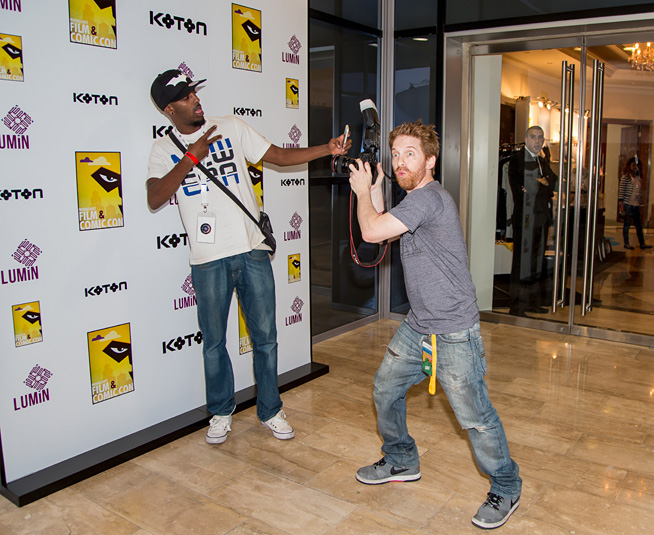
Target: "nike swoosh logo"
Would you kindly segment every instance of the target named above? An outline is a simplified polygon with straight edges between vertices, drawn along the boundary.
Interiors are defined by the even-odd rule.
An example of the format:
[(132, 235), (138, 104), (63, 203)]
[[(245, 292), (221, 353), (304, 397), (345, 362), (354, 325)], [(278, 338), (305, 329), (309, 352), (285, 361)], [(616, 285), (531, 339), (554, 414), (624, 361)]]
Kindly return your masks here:
[(390, 474), (393, 475), (397, 475), (407, 471), (409, 469), (402, 469), (396, 470), (393, 466), (390, 470)]

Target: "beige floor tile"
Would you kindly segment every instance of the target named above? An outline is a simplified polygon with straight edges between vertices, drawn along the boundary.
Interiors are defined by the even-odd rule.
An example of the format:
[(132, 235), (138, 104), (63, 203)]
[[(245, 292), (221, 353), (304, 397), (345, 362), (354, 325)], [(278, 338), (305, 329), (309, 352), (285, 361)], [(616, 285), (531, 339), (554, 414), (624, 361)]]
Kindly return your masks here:
[(643, 535), (651, 533), (654, 522), (654, 512), (618, 503), (597, 499), (593, 496), (583, 492), (565, 489), (557, 489), (549, 488), (544, 491), (536, 502), (532, 503), (524, 514), (530, 518), (538, 519), (571, 531), (591, 533), (595, 535)]
[(3, 507), (0, 511), (0, 525), (16, 535), (56, 535), (75, 534), (110, 533), (118, 535), (134, 535), (140, 530), (139, 526), (83, 497), (71, 489), (65, 489), (43, 499), (18, 509), (12, 505), (13, 509)]
[(650, 397), (648, 392), (646, 397), (643, 401), (639, 401), (631, 399), (624, 399), (612, 396), (608, 398), (602, 409), (602, 413), (617, 420), (647, 425), (651, 425), (654, 421), (651, 414), (654, 414), (654, 396)]
[[(166, 445), (134, 459), (133, 463), (150, 471), (154, 472), (190, 489), (205, 494), (220, 483), (244, 473), (250, 468), (247, 463), (221, 452), (218, 447), (208, 444), (205, 440), (204, 444), (176, 442)], [(238, 440), (238, 437), (230, 437), (231, 440)]]
[(349, 460), (361, 464), (367, 464), (378, 461), (381, 455), (380, 449), (383, 442), (377, 431), (366, 431), (348, 424), (340, 422), (334, 422), (329, 425), (304, 438), (303, 443), (308, 446), (326, 453), (329, 452), (335, 456), (334, 461), (341, 459)]
[(376, 430), (376, 414), (371, 396), (369, 400), (364, 402), (358, 402), (345, 399), (337, 393), (330, 392), (316, 396), (307, 401), (304, 406), (304, 411), (326, 418), (346, 421), (351, 425), (364, 429), (371, 430)]
[(96, 502), (100, 502), (133, 486), (154, 475), (151, 471), (136, 464), (132, 461), (128, 461), (88, 479), (73, 485), (72, 489), (89, 499)]
[(373, 397), (373, 385), (372, 376), (366, 376), (366, 381), (356, 381), (333, 374), (329, 374), (318, 379), (325, 379), (320, 384), (312, 385), (313, 381), (306, 385), (311, 385), (310, 389), (294, 389), (291, 393), (287, 393), (283, 399), (285, 407), (289, 407), (301, 411), (306, 405), (312, 399), (327, 392), (347, 400), (356, 402), (371, 406)]
[(616, 502), (634, 507), (646, 509), (650, 511), (654, 511), (654, 477), (650, 476), (644, 476), (634, 472), (629, 472), (623, 483), (621, 488), (617, 495)]
[(229, 439), (218, 447), (237, 462), (242, 461), (251, 467), (255, 467), (270, 473), (301, 483), (313, 477), (321, 470), (337, 461), (338, 457), (331, 453), (314, 448), (297, 435), (293, 440), (279, 440), (273, 437), (271, 432), (261, 425)]
[(340, 352), (331, 353), (331, 349), (327, 354), (325, 351), (317, 352), (314, 349), (313, 356), (314, 361), (328, 365), (331, 373), (335, 374), (336, 377), (348, 379), (354, 382), (364, 382), (367, 384), (372, 384), (372, 380), (381, 361), (383, 356), (383, 351), (377, 360), (371, 361), (370, 359), (363, 361), (358, 361), (343, 357)]
[(325, 535), (421, 535), (422, 531), (412, 527), (405, 522), (397, 521), (363, 507), (361, 507), (351, 514), (336, 527), (328, 531)]
[(600, 438), (592, 436), (584, 435), (570, 452), (570, 457), (579, 458), (608, 466), (612, 466), (647, 475), (654, 476), (654, 455), (650, 447), (626, 443), (620, 441)]
[(363, 485), (355, 479), (355, 473), (361, 465), (350, 462), (342, 461), (331, 466), (306, 483), (306, 485), (336, 498), (358, 505), (357, 512), (368, 511), (376, 511), (383, 516), (413, 527), (418, 528), (431, 518), (453, 494), (453, 491), (448, 491), (425, 484), (422, 480), (406, 483), (392, 483), (380, 485)]
[(543, 485), (558, 486), (593, 494), (604, 499), (613, 500), (627, 474), (626, 470), (594, 463), (583, 459), (573, 458), (548, 451), (519, 445), (511, 444), (510, 448), (512, 457), (519, 464), (521, 476), (526, 483), (533, 484), (539, 482)]
[(422, 479), (424, 483), (452, 494), (457, 493), (470, 496), (477, 496), (482, 502), (491, 486), (488, 477), (479, 471), (472, 455), (472, 451), (466, 442), (459, 445), (458, 455), (452, 455), (439, 448), (434, 448), (420, 457)]
[(281, 530), (268, 525), (256, 519), (250, 519), (228, 532), (228, 535), (288, 535), (288, 531)]
[(547, 404), (550, 407), (560, 407), (562, 410), (579, 409), (590, 411), (599, 411), (609, 397), (604, 394), (589, 392), (579, 388), (562, 384), (554, 377), (552, 381), (535, 381), (517, 377), (506, 385), (503, 391), (504, 394), (510, 394), (521, 398), (537, 400)]
[(259, 520), (271, 526), (294, 535), (315, 535), (322, 534), (339, 523), (357, 507), (347, 502), (260, 470), (254, 469), (238, 478), (234, 479), (215, 489), (211, 494), (212, 498), (242, 515)]
[(104, 501), (103, 506), (155, 535), (184, 535), (194, 533), (221, 534), (226, 533), (246, 520), (246, 518), (201, 494), (197, 493), (160, 476), (154, 476)]
[[(457, 494), (423, 527), (424, 531), (437, 535), (478, 535), (483, 532), (471, 523), (471, 519), (476, 513), (483, 500), (473, 500)], [(560, 528), (550, 522), (533, 519), (524, 516), (524, 504), (521, 500), (521, 504), (504, 526), (497, 532), (506, 535), (591, 535), (591, 533), (578, 530), (572, 531)]]

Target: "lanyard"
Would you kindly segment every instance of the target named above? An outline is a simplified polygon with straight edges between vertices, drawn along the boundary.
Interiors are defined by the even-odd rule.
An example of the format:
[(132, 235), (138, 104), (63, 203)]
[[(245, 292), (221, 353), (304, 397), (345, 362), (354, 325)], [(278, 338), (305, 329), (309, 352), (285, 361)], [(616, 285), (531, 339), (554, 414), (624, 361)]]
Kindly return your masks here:
[[(204, 213), (207, 213), (208, 205), (209, 205), (208, 198), (208, 184), (206, 176), (202, 173), (197, 173), (200, 184), (201, 199), (201, 203)], [(184, 140), (184, 145), (187, 151), (188, 150), (189, 144)], [(202, 131), (202, 136), (205, 132), (203, 126)]]

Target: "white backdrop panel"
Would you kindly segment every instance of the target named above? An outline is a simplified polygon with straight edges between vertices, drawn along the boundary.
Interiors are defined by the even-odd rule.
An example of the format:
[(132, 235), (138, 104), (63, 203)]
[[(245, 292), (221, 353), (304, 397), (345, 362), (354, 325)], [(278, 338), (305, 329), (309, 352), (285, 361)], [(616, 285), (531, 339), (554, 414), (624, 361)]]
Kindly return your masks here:
[[(0, 149), (0, 191), (43, 189), (43, 198), (0, 200), (4, 231), (0, 236), (0, 268), (3, 279), (0, 292), (0, 426), (7, 481), (15, 480), (205, 404), (201, 345), (188, 336), (198, 333), (196, 311), (182, 287), (189, 273), (188, 248), (181, 243), (173, 248), (171, 238), (185, 233), (173, 202), (153, 214), (147, 208), (145, 190), (148, 157), (153, 140), (153, 131), (170, 124), (150, 101), (149, 87), (156, 74), (185, 63), (196, 79), (208, 78), (199, 95), (207, 116), (232, 114), (241, 108), (255, 110), (256, 116), (241, 117), (274, 143), (307, 146), (308, 37), (306, 3), (298, 0), (244, 2), (248, 7), (262, 11), (262, 73), (232, 69), (231, 3), (223, 0), (116, 2), (117, 49), (70, 43), (67, 0), (22, 0), (20, 11), (2, 11), (0, 34), (22, 36), (24, 82), (0, 80), (0, 120), (16, 105), (34, 121), (26, 130), (30, 148)], [(307, 166), (286, 169), (264, 168), (264, 203), (272, 221), (279, 248), (272, 262), (276, 281), (280, 374), (311, 362), (309, 299)], [(79, 231), (75, 152), (120, 153), (124, 224), (122, 228)], [(130, 328), (134, 391), (92, 404), (87, 333), (128, 323)], [(39, 302), (44, 341), (15, 347), (12, 305)], [(227, 346), (233, 358), (237, 391), (252, 385), (251, 352), (240, 356), (236, 301), (232, 303)], [(24, 266), (11, 257), (23, 239), (40, 248), (37, 279), (9, 282)], [(21, 402), (38, 392), (24, 383), (36, 364), (53, 373), (46, 385), (49, 398), (22, 408)], [(151, 24), (151, 11), (206, 24), (207, 35)], [(298, 79), (300, 86), (300, 109), (285, 108), (285, 78)], [(301, 254), (301, 281), (288, 284), (288, 256)], [(283, 61), (293, 35), (300, 44), (294, 63)], [(180, 338), (185, 346), (164, 352), (163, 347)], [(15, 133), (0, 122), (0, 134), (9, 138)], [(302, 133), (296, 142), (288, 136), (293, 126)], [(85, 94), (96, 95), (88, 104), (78, 98)], [(96, 100), (102, 96), (116, 98), (105, 105)], [(121, 289), (114, 291), (105, 289), (114, 283)]]

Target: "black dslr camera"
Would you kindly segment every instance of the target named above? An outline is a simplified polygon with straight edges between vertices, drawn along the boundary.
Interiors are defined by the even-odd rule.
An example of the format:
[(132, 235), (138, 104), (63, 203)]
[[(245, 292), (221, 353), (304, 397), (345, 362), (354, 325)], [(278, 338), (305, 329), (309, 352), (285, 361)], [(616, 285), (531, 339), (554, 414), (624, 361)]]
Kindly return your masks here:
[(352, 164), (358, 169), (356, 159), (369, 163), (372, 173), (372, 183), (375, 184), (377, 177), (377, 156), (380, 146), (380, 124), (377, 109), (373, 101), (369, 99), (360, 102), (360, 107), (364, 122), (364, 133), (363, 137), (362, 150), (357, 158), (351, 158), (344, 155), (338, 155), (333, 157), (332, 162), (332, 171), (337, 174), (350, 174), (349, 165)]

